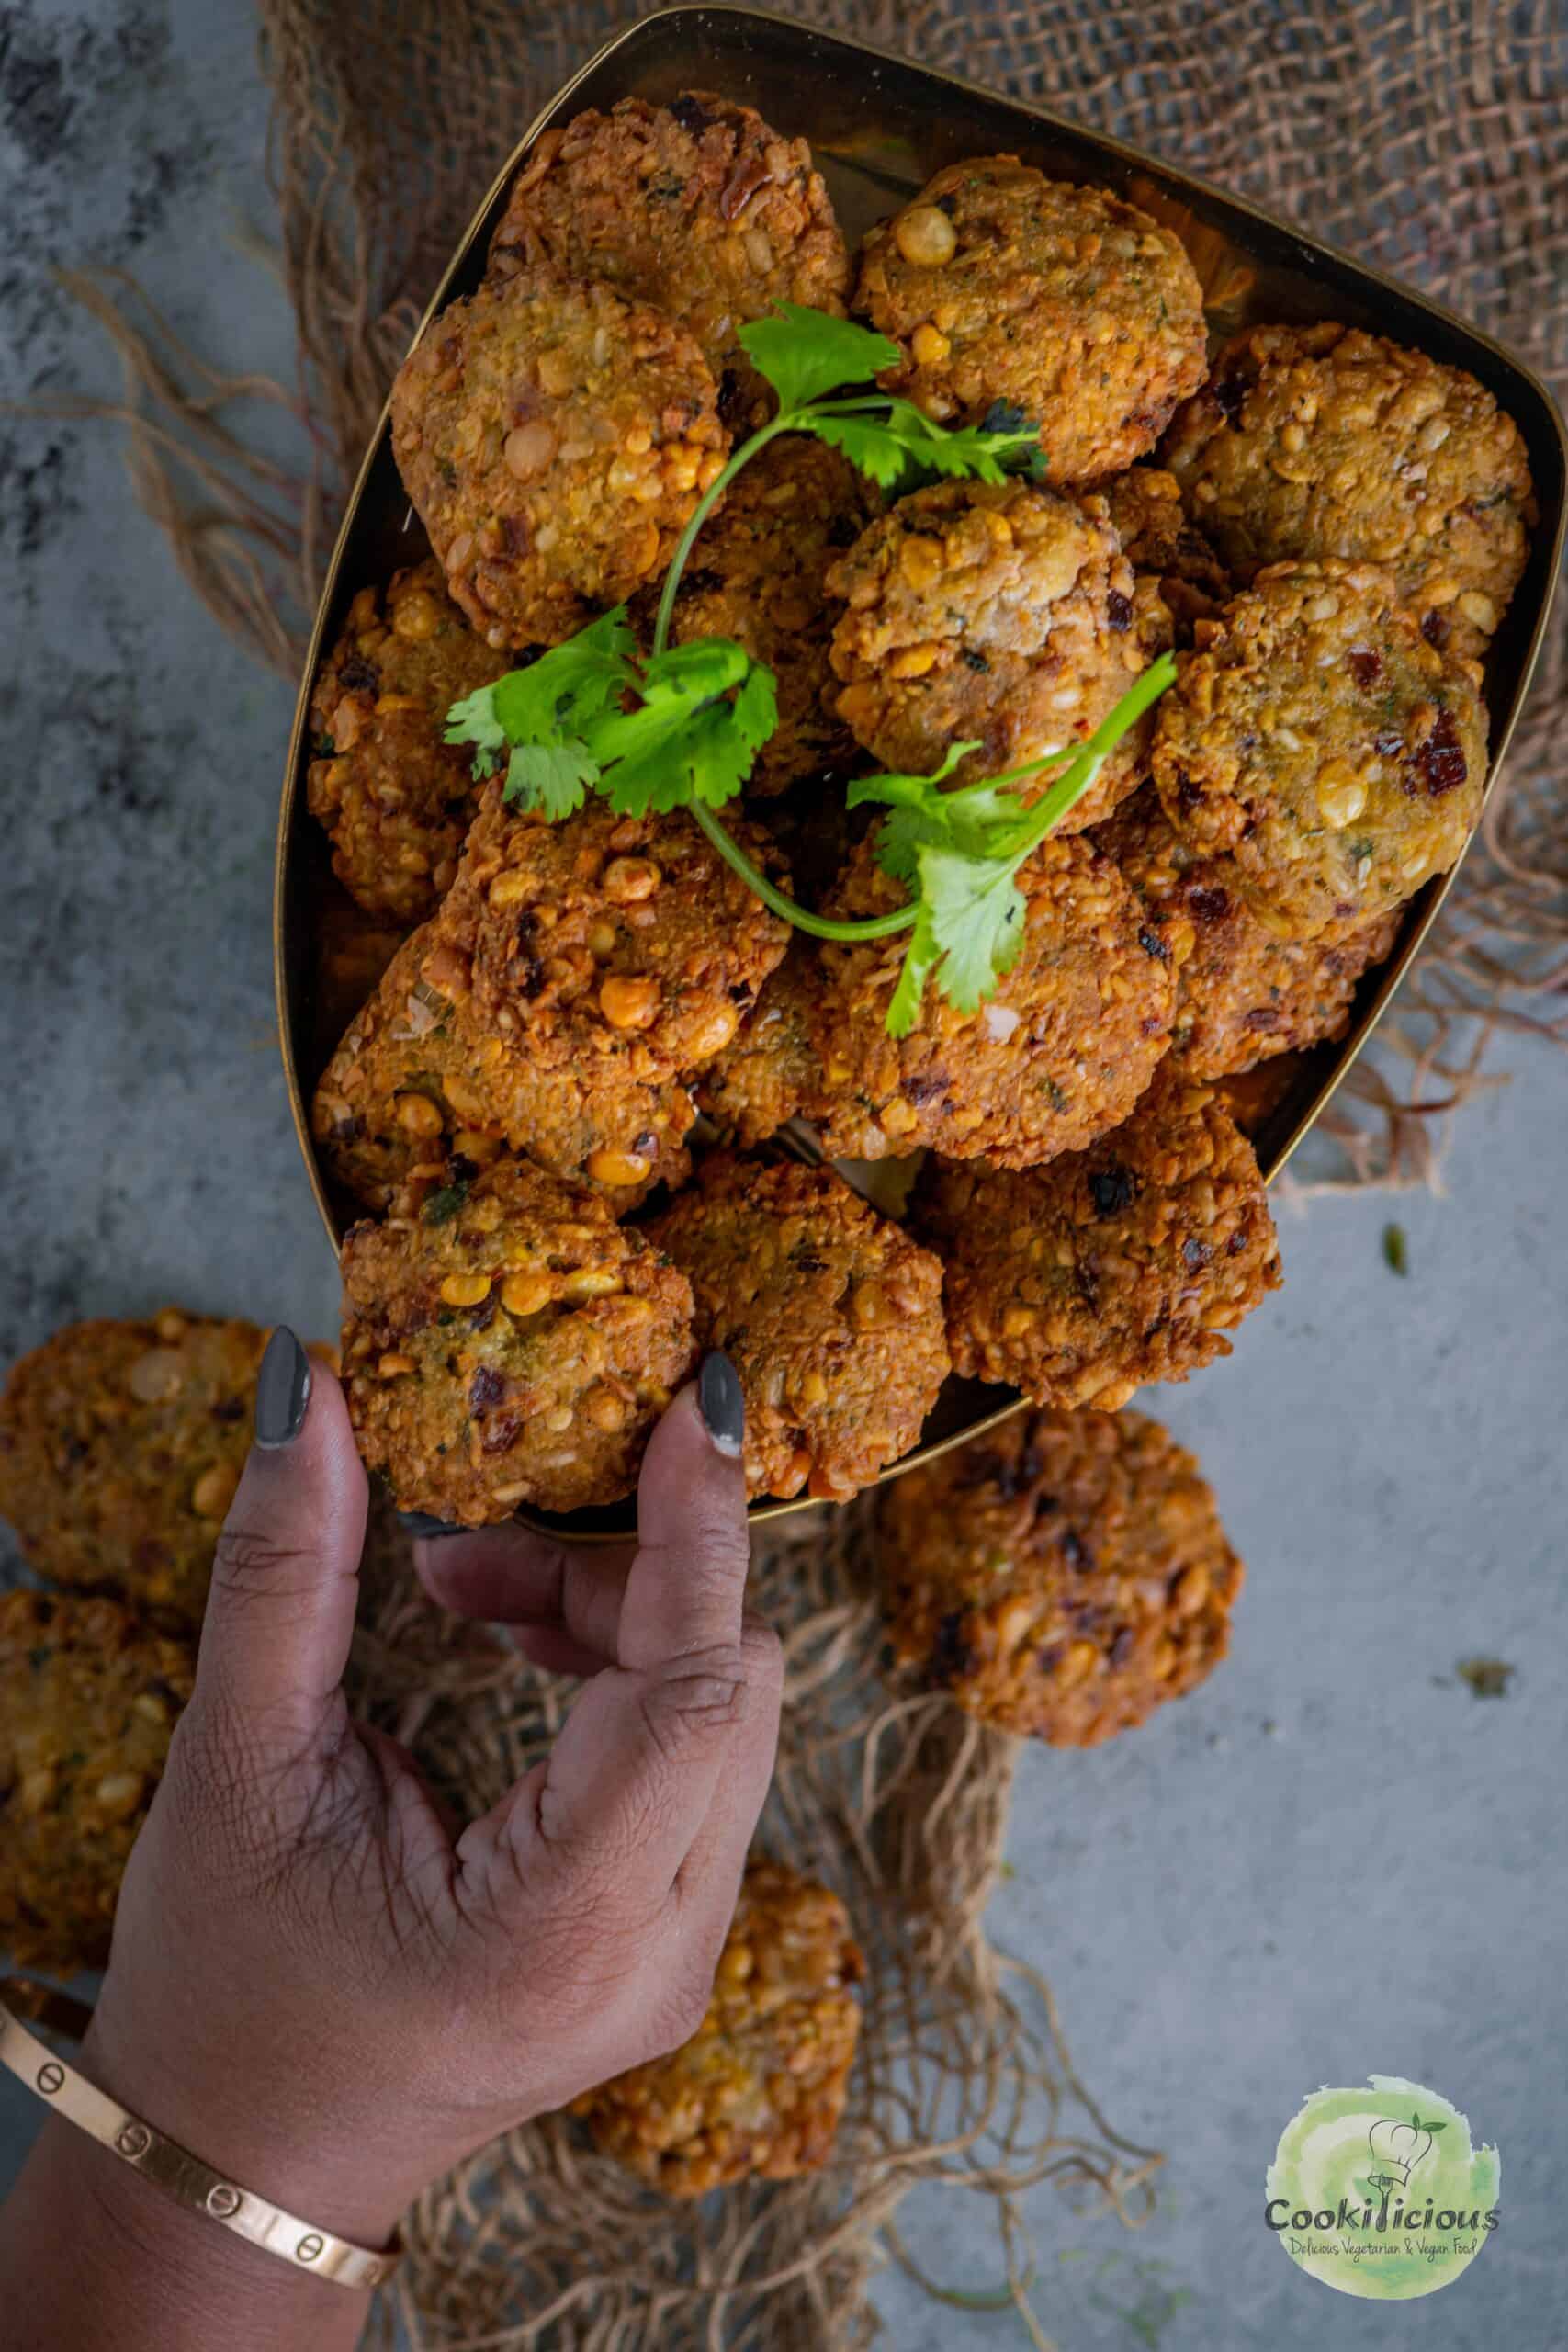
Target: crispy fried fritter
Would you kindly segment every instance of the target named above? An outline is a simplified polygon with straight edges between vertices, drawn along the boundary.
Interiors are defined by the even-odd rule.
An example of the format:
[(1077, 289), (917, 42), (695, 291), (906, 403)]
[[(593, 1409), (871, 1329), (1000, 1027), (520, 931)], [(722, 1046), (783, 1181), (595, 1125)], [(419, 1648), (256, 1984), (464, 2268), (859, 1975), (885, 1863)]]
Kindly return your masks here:
[(980, 1721), (1059, 1747), (1092, 1747), (1144, 1722), (1158, 1706), (1196, 1688), (1224, 1656), (1244, 1567), (1228, 1543), (1196, 1459), (1143, 1414), (1033, 1410), (894, 1481), (880, 1500), (878, 1555), (884, 1610), (897, 1664), (916, 1670)]
[(796, 932), (782, 963), (763, 984), (756, 1002), (729, 1046), (703, 1072), (694, 1090), (697, 1104), (727, 1141), (747, 1148), (764, 1142), (792, 1117), (815, 1119), (825, 1112), (825, 1090), (820, 1059), (812, 1039), (811, 1008), (823, 985), (821, 963), (815, 940)]
[(828, 651), (840, 600), (826, 584), (834, 557), (853, 541), (873, 503), (866, 481), (839, 452), (808, 436), (787, 435), (766, 446), (740, 474), (715, 517), (705, 525), (677, 593), (671, 635), (677, 644), (708, 634), (729, 638), (773, 673), (777, 684), (778, 723), (747, 778), (747, 794), (770, 798), (798, 779), (845, 772), (858, 758), (854, 738), (832, 707), (835, 687)]
[(1260, 1063), (1243, 1072), (1231, 1073), (1215, 1083), (1215, 1098), (1247, 1138), (1257, 1144), (1303, 1079), (1305, 1064), (1303, 1054), (1287, 1053)]
[(635, 2069), (576, 2100), (571, 2112), (583, 2118), (600, 2149), (670, 2196), (687, 2199), (745, 2178), (787, 2179), (818, 2168), (828, 2160), (842, 2112), (861, 2019), (850, 1987), (863, 1980), (866, 1966), (839, 1897), (776, 1863), (755, 1859), (747, 1872), (705, 2017), (696, 2037), (668, 2056)]
[(109, 1599), (54, 1596), (17, 1589), (0, 1594), (0, 1816), (5, 1824), (5, 1867), (0, 1871), (0, 1946), (16, 1962), (66, 1973), (104, 1964), (124, 1866), (161, 1778), (175, 1722), (194, 1687), (194, 1653), (186, 1643), (158, 1634)]
[(690, 1165), (681, 1143), (695, 1114), (689, 1096), (680, 1084), (637, 1080), (622, 1069), (588, 1060), (544, 1068), (530, 1051), (527, 1032), (509, 1037), (482, 1024), (466, 994), (437, 987), (425, 971), (439, 944), (430, 925), (409, 939), (342, 1040), (316, 1091), (311, 1108), (312, 1136), (330, 1180), (378, 1213), (400, 1194), (467, 1181), (507, 1150), (524, 1153), (554, 1175), (590, 1182), (619, 1214), (637, 1204), (657, 1183), (682, 1182)]
[(369, 1001), (404, 940), (404, 933), (358, 907), (344, 891), (324, 892), (314, 910), (312, 980), (303, 1052), (317, 1068), (333, 1050), (353, 1019)]
[(1177, 405), (1202, 381), (1206, 346), (1201, 288), (1179, 241), (1150, 217), (1106, 191), (1057, 182), (1006, 154), (953, 164), (865, 241), (854, 307), (904, 346), (904, 363), (878, 379), (940, 422), (980, 423), (996, 408), (1038, 424), (1045, 474), (1056, 485), (1092, 483), (1120, 472), (1152, 448)]
[(268, 1333), (249, 1323), (193, 1317), (171, 1306), (148, 1321), (91, 1320), (64, 1328), (13, 1366), (0, 1406), (0, 1513), (15, 1526), (23, 1554), (38, 1572), (64, 1586), (104, 1586), (154, 1618), (184, 1628), (200, 1624), (215, 1545), (251, 1442), (254, 1384)]
[(1229, 605), (1220, 621), (1200, 625), (1197, 647), (1156, 711), (1153, 775), (1170, 822), (1199, 854), (1229, 854), (1249, 909), (1280, 937), (1304, 939), (1375, 922), (1459, 858), (1479, 813), (1486, 773), (1486, 718), (1471, 664), (1435, 652), (1397, 602), (1394, 577), (1386, 568), (1329, 561), (1273, 566)]
[(726, 1351), (736, 1364), (746, 1403), (745, 1464), (750, 1494), (846, 1499), (913, 1447), (950, 1367), (942, 1330), (941, 1265), (896, 1225), (880, 1217), (830, 1170), (784, 1162), (763, 1165), (716, 1153), (701, 1165), (696, 1183), (651, 1223), (653, 1237), (692, 1280), (699, 1344)]
[(1234, 583), (1206, 536), (1187, 515), (1175, 475), (1150, 465), (1139, 465), (1106, 484), (1104, 492), (1122, 548), (1136, 575), (1153, 579), (1173, 620), (1177, 643), (1190, 644), (1195, 621), (1215, 616), (1234, 593)]
[(494, 648), (558, 644), (665, 567), (701, 493), (719, 473), (729, 439), (717, 416), (716, 387), (694, 338), (660, 311), (596, 283), (577, 282), (543, 268), (527, 270), (449, 305), (400, 369), (391, 396), (391, 444), (403, 481), (446, 574), (448, 589), (481, 637)]
[(1400, 594), (1434, 646), (1473, 654), (1484, 650), (1521, 577), (1536, 513), (1524, 444), (1514, 423), (1473, 377), (1388, 341), (1331, 322), (1255, 328), (1235, 338), (1220, 356), (1210, 379), (1172, 424), (1165, 456), (1194, 514), (1240, 582), (1248, 582), (1259, 568), (1294, 559), (1337, 558), (1392, 565)]
[(1273, 1224), (1254, 1152), (1207, 1087), (1164, 1071), (1128, 1120), (1088, 1149), (1032, 1170), (1008, 1173), (933, 1159), (921, 1170), (913, 1227), (943, 1258), (949, 1340), (956, 1372), (1013, 1385), (1040, 1404), (1111, 1410), (1145, 1381), (1179, 1380), (1231, 1349), (1225, 1337), (1280, 1281)]
[(772, 411), (772, 397), (739, 347), (737, 330), (786, 300), (841, 316), (850, 279), (849, 259), (826, 187), (804, 140), (784, 140), (751, 108), (707, 93), (683, 93), (668, 108), (626, 97), (607, 114), (590, 109), (536, 140), (517, 176), (491, 251), (490, 271), (499, 279), (547, 262), (572, 277), (602, 280), (671, 314), (694, 337), (722, 392), (722, 413), (729, 424), (760, 423)]
[[(766, 976), (783, 958), (791, 928), (766, 910), (682, 811), (640, 819), (619, 817), (601, 799), (558, 823), (506, 807), (498, 782), (487, 787), (436, 930), (458, 987), (465, 975), (485, 1029), (518, 1042), (539, 1069), (592, 1069), (650, 1085), (701, 1067), (729, 1042)], [(730, 829), (760, 865), (781, 871), (764, 836), (742, 824)]]
[[(814, 1007), (814, 1035), (822, 1057), (828, 1096), (822, 1136), (831, 1155), (873, 1159), (932, 1148), (953, 1159), (981, 1154), (1003, 1166), (1030, 1166), (1081, 1147), (1127, 1115), (1169, 1044), (1175, 986), (1170, 947), (1158, 923), (1144, 912), (1110, 858), (1082, 836), (1046, 839), (1016, 876), (1027, 906), (1023, 947), (990, 999), (966, 1016), (929, 985), (918, 1025), (902, 1040), (887, 1035), (886, 1022), (907, 943), (901, 933), (877, 942), (823, 945), (824, 989)], [(907, 894), (875, 865), (869, 842), (857, 854), (829, 911), (858, 919), (891, 910)]]
[(310, 721), (313, 757), (308, 772), (309, 808), (332, 837), (333, 871), (362, 909), (405, 927), (426, 919), (450, 884), (473, 808), (472, 748), (445, 742), (446, 716), (451, 704), (491, 684), (507, 669), (510, 658), (476, 637), (446, 593), (440, 565), (429, 560), (394, 574), (384, 594), (367, 586), (354, 599), (344, 628), (322, 664), (313, 687)]
[(561, 1512), (617, 1499), (632, 1489), (648, 1433), (692, 1363), (692, 1295), (686, 1278), (641, 1235), (618, 1225), (589, 1189), (562, 1182), (524, 1161), (503, 1159), (477, 1177), (461, 1197), (434, 1193), (416, 1215), (355, 1227), (343, 1243), (344, 1385), (360, 1452), (368, 1467), (384, 1473), (400, 1506), (472, 1526), (503, 1520), (522, 1502)]
[(1397, 910), (1351, 931), (1303, 942), (1280, 940), (1249, 912), (1233, 859), (1197, 857), (1170, 824), (1151, 785), (1119, 809), (1095, 837), (1168, 933), (1177, 966), (1177, 1001), (1170, 1059), (1190, 1077), (1213, 1079), (1246, 1069), (1268, 1057), (1345, 1035), (1355, 994), (1363, 974), (1390, 955), (1402, 925)]
[[(1154, 582), (1139, 583), (1119, 547), (1102, 498), (1075, 499), (1012, 481), (1001, 485), (944, 481), (906, 498), (871, 525), (828, 574), (829, 586), (848, 604), (832, 635), (832, 667), (842, 681), (837, 707), (863, 743), (891, 769), (929, 775), (958, 741), (979, 745), (953, 773), (955, 785), (1002, 775), (1048, 751), (1077, 745), (1095, 731), (1153, 656), (1171, 642), (1171, 622)], [(1058, 831), (1077, 831), (1104, 817), (1146, 772), (1152, 713), (1123, 738)], [(1040, 775), (1017, 787), (1024, 804), (1041, 797), (1051, 779)]]

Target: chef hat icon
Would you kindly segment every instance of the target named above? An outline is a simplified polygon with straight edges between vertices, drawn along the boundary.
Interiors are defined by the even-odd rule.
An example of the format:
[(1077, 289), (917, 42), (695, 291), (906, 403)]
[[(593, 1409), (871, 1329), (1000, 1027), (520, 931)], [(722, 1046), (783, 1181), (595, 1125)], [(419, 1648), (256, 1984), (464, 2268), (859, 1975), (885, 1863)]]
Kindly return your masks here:
[(1416, 2114), (1407, 2121), (1382, 2118), (1373, 2124), (1367, 2136), (1372, 2159), (1404, 2187), (1407, 2187), (1410, 2174), (1424, 2159), (1433, 2147), (1433, 2131), (1443, 2128), (1441, 2124), (1427, 2128)]

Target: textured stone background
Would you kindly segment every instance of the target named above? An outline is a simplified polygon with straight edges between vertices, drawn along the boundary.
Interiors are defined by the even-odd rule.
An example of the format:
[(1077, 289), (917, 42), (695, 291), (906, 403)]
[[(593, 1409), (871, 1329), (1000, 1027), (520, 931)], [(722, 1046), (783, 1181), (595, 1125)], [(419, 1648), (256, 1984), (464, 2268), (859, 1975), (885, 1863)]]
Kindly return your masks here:
[[(1251, 1574), (1231, 1663), (1203, 1694), (1100, 1754), (1025, 1758), (995, 1934), (1050, 1973), (1082, 2075), (1120, 2129), (1173, 2151), (1159, 2217), (1136, 2238), (1037, 2191), (1038, 2312), (1061, 2350), (1378, 2347), (1419, 2332), (1423, 2352), (1568, 2347), (1562, 2222), (1568, 2121), (1562, 2088), (1566, 1902), (1562, 1861), (1568, 1272), (1561, 1209), (1568, 1101), (1561, 1061), (1517, 1044), (1502, 1059), (1512, 1081), (1466, 1115), (1441, 1198), (1323, 1200), (1281, 1218), (1289, 1287), (1242, 1334), (1235, 1358), (1159, 1408), (1202, 1453)], [(0, 1360), (75, 1315), (142, 1311), (165, 1299), (329, 1330), (334, 1285), (291, 1136), (276, 1052), (269, 973), (270, 868), (276, 796), (291, 696), (233, 653), (195, 605), (130, 499), (112, 431), (0, 416), (0, 749), (8, 907), (0, 935), (9, 1080), (0, 1144), (6, 1219), (0, 1269)], [(51, 264), (124, 264), (197, 346), (224, 364), (288, 373), (290, 326), (275, 281), (244, 249), (244, 224), (265, 225), (265, 107), (243, 0), (14, 0), (0, 10), (0, 400), (115, 385), (113, 361), (50, 282)], [(1503, 2153), (1503, 2231), (1458, 2285), (1411, 2313), (1326, 2296), (1268, 2243), (1260, 2180), (1279, 2132), (1309, 2087), (1403, 2072), (1450, 2095)], [(928, 2196), (908, 2218), (928, 2268), (955, 2288), (989, 2288), (1001, 2269), (982, 2201)], [(1024, 2341), (1016, 2321), (935, 2307), (895, 2273), (882, 2300), (899, 2352)], [(1452, 1669), (1478, 1651), (1517, 1666), (1506, 1700), (1476, 1702)], [(0, 2172), (26, 2143), (33, 2113), (12, 2085), (0, 2086)], [(1408, 1230), (1409, 1280), (1385, 1270), (1379, 1235), (1391, 1214)]]

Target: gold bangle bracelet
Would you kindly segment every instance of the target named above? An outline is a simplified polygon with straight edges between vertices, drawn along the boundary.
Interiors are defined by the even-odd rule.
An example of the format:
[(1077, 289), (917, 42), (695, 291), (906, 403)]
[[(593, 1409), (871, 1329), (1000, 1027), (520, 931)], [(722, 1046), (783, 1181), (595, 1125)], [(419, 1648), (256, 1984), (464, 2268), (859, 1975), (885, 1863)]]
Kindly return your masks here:
[(381, 2252), (361, 2248), (238, 2187), (110, 2098), (63, 2062), (21, 2021), (25, 2018), (78, 2041), (91, 2020), (91, 2011), (70, 1996), (28, 1977), (0, 1978), (0, 2062), (42, 2100), (188, 2210), (200, 2213), (301, 2271), (357, 2290), (375, 2288), (389, 2277), (402, 2256), (399, 2243)]

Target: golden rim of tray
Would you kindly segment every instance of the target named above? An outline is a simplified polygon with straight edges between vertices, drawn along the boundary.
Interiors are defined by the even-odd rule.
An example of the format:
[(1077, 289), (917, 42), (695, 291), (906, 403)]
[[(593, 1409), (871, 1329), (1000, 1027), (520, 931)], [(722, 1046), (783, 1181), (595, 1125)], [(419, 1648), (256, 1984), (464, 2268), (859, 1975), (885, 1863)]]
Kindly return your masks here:
[[(492, 231), (514, 172), (540, 132), (584, 106), (706, 86), (752, 104), (791, 135), (806, 135), (852, 237), (863, 190), (886, 213), (953, 156), (1014, 148), (1064, 176), (1102, 180), (1213, 252), (1200, 271), (1230, 328), (1272, 317), (1351, 316), (1474, 373), (1510, 412), (1526, 442), (1540, 514), (1528, 567), (1488, 665), (1485, 695), (1493, 727), (1486, 798), (1494, 792), (1542, 649), (1568, 530), (1568, 430), (1547, 385), (1502, 345), (1404, 282), (1299, 231), (1236, 195), (1031, 102), (1012, 99), (874, 45), (739, 5), (678, 6), (634, 22), (602, 46), (536, 114), (479, 205), (410, 343), (412, 349), (452, 297)], [(315, 1156), (299, 1061), (293, 961), (312, 914), (294, 867), (306, 817), (302, 786), (310, 692), (324, 639), (342, 619), (344, 560), (361, 537), (377, 469), (391, 463), (385, 405), (344, 510), (310, 641), (288, 752), (275, 858), (273, 946), (278, 1026), (291, 1115), (317, 1207), (335, 1250), (343, 1235)], [(1312, 1050), (1299, 1102), (1289, 1099), (1258, 1146), (1263, 1176), (1271, 1182), (1311, 1129), (1360, 1055), (1440, 910), (1459, 865), (1414, 898), (1397, 949), (1369, 983), (1346, 1039)], [(879, 1475), (879, 1485), (1002, 1423), (1023, 1403), (1012, 1391), (991, 1391), (1005, 1400), (918, 1447)], [(561, 1518), (519, 1511), (522, 1521), (581, 1542), (616, 1541), (630, 1526), (630, 1503)], [(845, 141), (814, 135), (809, 118), (845, 96), (833, 67), (853, 70), (852, 111), (866, 118)], [(751, 1504), (753, 1522), (818, 1507), (803, 1497)], [(1238, 308), (1247, 292), (1277, 286), (1277, 300)], [(839, 201), (845, 182), (856, 183), (856, 202)]]

